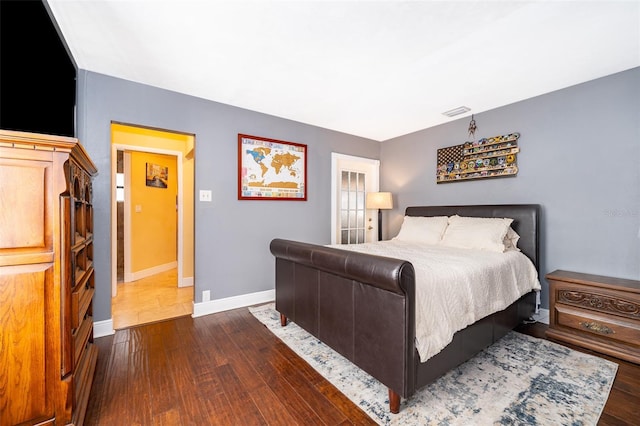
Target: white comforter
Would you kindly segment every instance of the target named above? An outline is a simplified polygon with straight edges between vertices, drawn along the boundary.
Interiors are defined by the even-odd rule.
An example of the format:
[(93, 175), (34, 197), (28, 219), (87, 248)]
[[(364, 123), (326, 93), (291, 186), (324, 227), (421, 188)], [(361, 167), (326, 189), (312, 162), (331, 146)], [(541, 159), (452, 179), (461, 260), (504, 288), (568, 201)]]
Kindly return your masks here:
[(407, 260), (413, 264), (416, 275), (416, 345), (422, 363), (439, 352), (452, 341), (454, 333), (490, 314), (504, 309), (523, 295), (533, 290), (541, 290), (537, 272), (532, 262), (523, 254), (518, 251), (510, 251), (503, 253), (428, 245), (404, 241), (393, 240), (371, 243), (348, 245), (333, 245), (333, 247)]

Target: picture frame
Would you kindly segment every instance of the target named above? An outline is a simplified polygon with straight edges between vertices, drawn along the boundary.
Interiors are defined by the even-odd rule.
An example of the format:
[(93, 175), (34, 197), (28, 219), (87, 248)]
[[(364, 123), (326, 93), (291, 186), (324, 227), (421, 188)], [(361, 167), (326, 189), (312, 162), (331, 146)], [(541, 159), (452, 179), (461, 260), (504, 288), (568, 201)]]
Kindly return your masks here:
[(166, 189), (168, 186), (168, 167), (146, 162), (146, 186)]
[(238, 200), (307, 201), (307, 145), (303, 144), (272, 139), (244, 134), (238, 134)]

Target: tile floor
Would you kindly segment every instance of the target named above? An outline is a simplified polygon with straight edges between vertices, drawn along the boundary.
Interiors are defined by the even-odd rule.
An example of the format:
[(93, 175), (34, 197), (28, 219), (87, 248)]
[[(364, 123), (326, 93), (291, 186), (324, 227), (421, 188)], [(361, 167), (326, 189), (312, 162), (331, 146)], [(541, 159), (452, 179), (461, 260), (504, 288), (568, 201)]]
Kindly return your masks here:
[(116, 330), (133, 326), (186, 315), (191, 315), (193, 311), (193, 286), (177, 288), (177, 270), (174, 269), (129, 283), (118, 283), (117, 288), (117, 296), (112, 299), (112, 311), (113, 325)]

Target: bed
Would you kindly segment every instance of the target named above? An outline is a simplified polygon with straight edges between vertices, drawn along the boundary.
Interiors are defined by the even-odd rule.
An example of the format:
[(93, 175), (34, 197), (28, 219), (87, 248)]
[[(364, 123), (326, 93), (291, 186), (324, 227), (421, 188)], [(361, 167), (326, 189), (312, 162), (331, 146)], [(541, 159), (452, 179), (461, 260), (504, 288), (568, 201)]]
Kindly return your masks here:
[[(275, 304), (284, 327), (290, 319), (386, 386), (389, 391), (389, 408), (392, 413), (399, 413), (401, 398), (410, 398), (416, 391), (472, 357), (505, 335), (523, 321), (532, 317), (536, 307), (536, 289), (528, 291), (502, 309), (478, 320), (454, 333), (450, 341), (444, 348), (422, 360), (416, 344), (416, 277), (420, 275), (409, 260), (334, 247), (274, 238), (270, 245), (270, 249), (275, 258)], [(537, 277), (539, 253), (539, 226), (540, 206), (532, 204), (515, 205), (419, 206), (406, 208), (405, 217), (421, 217), (456, 216), (478, 218), (513, 218), (510, 226), (519, 236), (517, 247), (531, 262)], [(454, 305), (459, 302), (454, 300), (446, 303)]]

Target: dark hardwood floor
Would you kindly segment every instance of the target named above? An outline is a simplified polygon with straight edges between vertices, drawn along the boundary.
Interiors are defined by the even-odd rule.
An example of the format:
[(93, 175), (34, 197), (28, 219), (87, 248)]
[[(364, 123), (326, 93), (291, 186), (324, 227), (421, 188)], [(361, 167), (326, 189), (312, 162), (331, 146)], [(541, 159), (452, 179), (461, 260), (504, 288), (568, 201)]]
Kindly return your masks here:
[[(85, 424), (92, 425), (375, 425), (372, 420), (270, 332), (244, 308), (196, 318), (183, 317), (117, 331), (115, 335), (94, 339), (100, 351)], [(640, 425), (640, 366), (609, 357), (602, 356), (620, 364), (614, 385), (599, 425)], [(522, 326), (518, 331), (544, 338), (545, 324)]]

